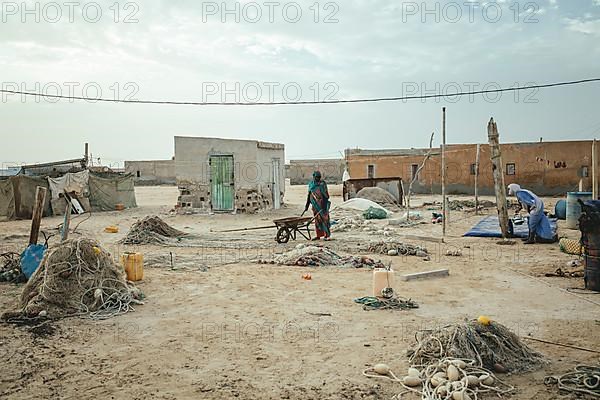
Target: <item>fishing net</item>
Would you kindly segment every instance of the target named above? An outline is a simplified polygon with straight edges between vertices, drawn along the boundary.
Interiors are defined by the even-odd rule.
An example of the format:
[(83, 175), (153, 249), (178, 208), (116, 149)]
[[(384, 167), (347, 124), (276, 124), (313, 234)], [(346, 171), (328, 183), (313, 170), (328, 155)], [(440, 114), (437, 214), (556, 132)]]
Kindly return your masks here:
[(372, 242), (367, 245), (366, 250), (373, 253), (384, 254), (390, 254), (390, 250), (391, 251), (395, 252), (395, 255), (408, 255), (412, 256), (425, 257), (429, 255), (426, 248), (421, 246), (404, 243), (400, 242), (392, 241), (380, 241), (378, 242)]
[(475, 320), (432, 330), (419, 331), (416, 335), (417, 346), (409, 354), (410, 365), (428, 365), (447, 357), (471, 360), (475, 361), (475, 366), (498, 370), (502, 369), (510, 372), (523, 372), (532, 371), (539, 368), (546, 363), (543, 355), (530, 348), (520, 340), (518, 336), (500, 323), (492, 321), (488, 324), (483, 324)]
[(50, 317), (63, 317), (73, 315), (86, 315), (94, 319), (102, 319), (133, 310), (133, 304), (142, 304), (143, 293), (125, 280), (123, 268), (116, 264), (109, 253), (94, 240), (82, 238), (65, 241), (56, 247), (48, 250), (39, 267), (25, 286), (21, 298), (22, 313), (29, 316), (38, 316), (42, 310)]
[(386, 208), (392, 208), (397, 207), (398, 203), (395, 197), (391, 193), (384, 189), (377, 187), (365, 187), (360, 190), (356, 195), (357, 198), (361, 198), (370, 200)]
[(21, 283), (27, 281), (27, 278), (22, 274), (21, 270), (20, 259), (20, 254), (13, 252), (8, 252), (0, 254), (0, 282)]
[(187, 235), (187, 233), (178, 230), (170, 226), (157, 216), (148, 216), (133, 225), (125, 237), (120, 242), (123, 244), (133, 245), (158, 244), (168, 245), (179, 240)]
[(595, 366), (589, 365), (579, 365), (571, 372), (558, 376), (549, 376), (545, 377), (544, 382), (547, 385), (557, 385), (561, 392), (582, 395), (588, 395), (589, 397), (600, 398), (600, 364)]
[[(384, 268), (385, 266), (381, 261), (377, 261), (365, 256), (342, 256), (326, 247), (312, 246), (300, 246), (295, 249), (285, 253), (281, 254), (275, 256), (273, 263), (282, 265), (299, 266), (336, 266), (348, 268)], [(270, 263), (269, 261), (259, 260), (258, 263)]]

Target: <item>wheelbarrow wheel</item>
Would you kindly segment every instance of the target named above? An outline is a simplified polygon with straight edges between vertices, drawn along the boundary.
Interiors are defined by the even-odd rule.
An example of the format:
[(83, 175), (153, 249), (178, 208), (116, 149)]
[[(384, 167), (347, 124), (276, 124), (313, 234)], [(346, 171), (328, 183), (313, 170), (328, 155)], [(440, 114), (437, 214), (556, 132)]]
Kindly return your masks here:
[(290, 237), (290, 232), (288, 228), (284, 227), (280, 227), (277, 232), (276, 237), (276, 241), (281, 244), (286, 243), (289, 241)]

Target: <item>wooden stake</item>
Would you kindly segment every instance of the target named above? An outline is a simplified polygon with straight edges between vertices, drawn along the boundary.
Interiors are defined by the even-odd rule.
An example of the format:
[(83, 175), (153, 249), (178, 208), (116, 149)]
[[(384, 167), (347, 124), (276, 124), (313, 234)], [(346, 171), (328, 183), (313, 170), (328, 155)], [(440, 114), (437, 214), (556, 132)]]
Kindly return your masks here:
[(480, 155), (480, 144), (477, 144), (476, 156), (475, 169), (474, 196), (475, 194), (475, 213), (477, 216), (478, 212), (478, 204), (479, 206), (478, 197), (478, 177), (479, 173)]
[(596, 152), (597, 152), (596, 145), (596, 140), (594, 137), (592, 144), (592, 178), (592, 192), (593, 196), (591, 197), (595, 200), (599, 199), (598, 198), (598, 190), (597, 173), (596, 169), (597, 165), (597, 161)]
[(509, 225), (508, 212), (506, 198), (506, 187), (504, 179), (503, 167), (497, 126), (492, 117), (488, 124), (488, 139), (490, 148), (492, 168), (493, 173), (495, 190), (499, 221), (503, 238), (507, 238), (510, 236), (508, 227)]
[(67, 203), (65, 213), (61, 235), (61, 241), (63, 242), (67, 240), (68, 238), (69, 231), (71, 218), (71, 210), (72, 206), (71, 202), (67, 199)]
[(46, 195), (47, 189), (43, 187), (38, 186), (36, 189), (36, 201), (34, 205), (32, 219), (32, 223), (31, 227), (29, 244), (37, 244), (38, 240), (41, 221), (44, 209)]
[(446, 196), (446, 162), (445, 157), (446, 135), (446, 109), (444, 106), (442, 109), (442, 146), (441, 153), (442, 183), (442, 209), (443, 213), (442, 230), (442, 235), (445, 239), (446, 234), (446, 230), (448, 214)]

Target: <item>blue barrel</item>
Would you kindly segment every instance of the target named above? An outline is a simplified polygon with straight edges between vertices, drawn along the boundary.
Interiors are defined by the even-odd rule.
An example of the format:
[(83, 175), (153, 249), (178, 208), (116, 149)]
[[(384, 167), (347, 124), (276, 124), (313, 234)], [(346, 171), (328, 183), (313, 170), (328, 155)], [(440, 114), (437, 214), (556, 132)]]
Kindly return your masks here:
[(567, 204), (566, 200), (562, 199), (557, 202), (555, 206), (555, 210), (554, 214), (557, 219), (564, 220), (566, 219), (566, 208)]

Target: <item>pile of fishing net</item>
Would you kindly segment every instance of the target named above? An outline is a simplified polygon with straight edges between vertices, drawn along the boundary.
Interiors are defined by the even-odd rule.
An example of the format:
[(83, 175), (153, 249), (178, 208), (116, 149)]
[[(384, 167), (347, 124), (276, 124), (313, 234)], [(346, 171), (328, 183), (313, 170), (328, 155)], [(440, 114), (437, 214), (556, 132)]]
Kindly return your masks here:
[(439, 329), (419, 331), (416, 335), (416, 347), (409, 351), (409, 368), (406, 376), (398, 378), (386, 364), (378, 364), (363, 371), (363, 375), (374, 378), (385, 378), (401, 384), (406, 391), (396, 396), (399, 398), (408, 391), (420, 394), (422, 400), (475, 400), (488, 393), (499, 396), (513, 392), (515, 388), (497, 377), (494, 372), (509, 372), (513, 373), (531, 371), (540, 367), (547, 362), (541, 354), (531, 349), (506, 327), (481, 316), (477, 321), (467, 321), (460, 324), (447, 326)]
[(419, 307), (419, 305), (411, 299), (404, 299), (394, 295), (388, 298), (369, 296), (354, 299), (354, 302), (363, 305), (363, 309), (367, 311), (374, 310), (402, 310), (415, 309)]
[(482, 321), (474, 320), (437, 329), (420, 331), (416, 334), (417, 346), (409, 353), (411, 365), (427, 365), (445, 358), (455, 358), (473, 360), (477, 366), (498, 371), (515, 373), (532, 371), (541, 367), (546, 363), (543, 355), (532, 349), (520, 340), (518, 336), (500, 323), (480, 317)]
[(186, 233), (178, 230), (170, 226), (157, 216), (148, 216), (133, 225), (125, 237), (121, 241), (122, 244), (134, 245), (155, 244), (169, 245), (188, 235)]
[(370, 200), (388, 209), (392, 208), (397, 207), (397, 201), (391, 193), (384, 189), (377, 187), (365, 187), (360, 190), (356, 195), (357, 198), (361, 198)]
[[(327, 247), (298, 245), (296, 248), (288, 252), (281, 254), (275, 256), (273, 262), (280, 265), (299, 266), (338, 266), (348, 268), (384, 268), (385, 266), (380, 262), (365, 256), (342, 256)], [(269, 263), (268, 261), (258, 260), (259, 263)]]
[(94, 240), (82, 238), (66, 241), (47, 251), (39, 267), (25, 286), (21, 298), (22, 314), (29, 316), (46, 315), (50, 317), (63, 317), (73, 315), (86, 315), (95, 319), (103, 319), (133, 310), (133, 305), (142, 303), (143, 293), (125, 279), (123, 268), (115, 263), (110, 254)]
[(426, 248), (421, 246), (405, 243), (394, 241), (379, 241), (377, 242), (372, 242), (367, 245), (366, 250), (373, 253), (382, 254), (386, 254), (392, 256), (401, 255), (405, 255), (421, 257), (428, 257), (428, 252)]

